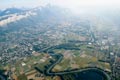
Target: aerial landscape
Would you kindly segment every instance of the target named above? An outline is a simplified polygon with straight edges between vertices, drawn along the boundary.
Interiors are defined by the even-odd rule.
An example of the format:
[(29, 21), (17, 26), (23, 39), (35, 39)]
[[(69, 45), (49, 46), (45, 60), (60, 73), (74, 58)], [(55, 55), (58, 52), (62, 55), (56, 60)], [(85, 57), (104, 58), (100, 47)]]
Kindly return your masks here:
[(118, 0), (65, 0), (19, 0), (21, 1), (15, 0), (1, 0), (0, 3), (0, 80), (120, 80), (120, 21), (120, 1)]

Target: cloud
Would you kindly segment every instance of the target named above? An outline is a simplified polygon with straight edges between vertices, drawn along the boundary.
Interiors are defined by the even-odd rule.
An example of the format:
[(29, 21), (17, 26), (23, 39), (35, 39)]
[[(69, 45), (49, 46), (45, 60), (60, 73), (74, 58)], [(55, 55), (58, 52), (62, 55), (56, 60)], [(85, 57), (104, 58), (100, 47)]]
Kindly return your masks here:
[(49, 3), (49, 4), (56, 5), (63, 7), (74, 9), (80, 7), (78, 8), (87, 7), (120, 7), (119, 4), (120, 6), (120, 0), (1, 0), (0, 5), (1, 5), (0, 8), (11, 6), (24, 7), (30, 7), (43, 6)]
[(49, 3), (62, 6), (67, 7), (80, 7), (87, 6), (85, 7), (96, 6), (111, 6), (115, 7), (115, 5), (120, 5), (120, 1), (118, 0), (51, 0), (51, 2)]

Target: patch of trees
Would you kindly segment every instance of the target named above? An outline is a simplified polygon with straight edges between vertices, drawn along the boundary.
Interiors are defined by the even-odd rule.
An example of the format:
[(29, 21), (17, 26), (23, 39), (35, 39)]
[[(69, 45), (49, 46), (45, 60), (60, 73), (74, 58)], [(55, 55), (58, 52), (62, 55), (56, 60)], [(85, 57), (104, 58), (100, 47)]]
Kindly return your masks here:
[(55, 47), (56, 49), (60, 49), (71, 50), (80, 50), (80, 48), (74, 44), (66, 43), (67, 44), (62, 44)]

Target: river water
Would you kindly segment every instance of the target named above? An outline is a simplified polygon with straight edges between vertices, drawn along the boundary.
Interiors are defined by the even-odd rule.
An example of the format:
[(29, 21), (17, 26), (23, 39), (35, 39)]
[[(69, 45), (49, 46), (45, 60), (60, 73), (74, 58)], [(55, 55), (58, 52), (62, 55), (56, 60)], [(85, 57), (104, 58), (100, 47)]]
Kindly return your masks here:
[[(73, 75), (70, 74), (73, 79), (70, 80), (107, 80), (107, 79), (106, 75), (102, 72), (98, 70), (94, 70), (90, 69), (92, 70), (87, 70), (80, 72), (72, 74)], [(62, 80), (66, 80), (63, 76), (62, 79)], [(68, 76), (69, 78), (69, 74), (67, 76), (66, 74), (66, 78)]]
[(88, 71), (84, 71), (80, 73), (76, 76), (75, 77), (76, 79), (83, 80), (106, 80), (106, 76), (102, 73), (98, 71), (90, 70), (86, 70)]

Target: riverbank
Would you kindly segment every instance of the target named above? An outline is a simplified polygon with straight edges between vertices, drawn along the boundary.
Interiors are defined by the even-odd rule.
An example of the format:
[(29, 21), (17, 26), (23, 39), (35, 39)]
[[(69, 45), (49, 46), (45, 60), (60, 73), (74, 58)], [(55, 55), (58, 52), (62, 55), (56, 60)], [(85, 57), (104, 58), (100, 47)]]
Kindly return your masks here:
[[(86, 74), (83, 74), (83, 78), (85, 75), (92, 78), (90, 80), (93, 80), (94, 77), (93, 77), (93, 75), (99, 76), (100, 77), (100, 80), (111, 80), (110, 76), (105, 71), (99, 68), (95, 67), (90, 68), (89, 66), (88, 68), (84, 68), (84, 69), (73, 69), (73, 70), (69, 70), (69, 71), (52, 72), (52, 70), (56, 64), (57, 64), (62, 61), (61, 60), (63, 59), (63, 55), (62, 54), (56, 55), (57, 57), (60, 57), (54, 63), (51, 63), (51, 65), (48, 66), (48, 69), (46, 70), (45, 75), (47, 75), (47, 76), (55, 76), (55, 75), (61, 76), (62, 77), (62, 75), (69, 75), (69, 74), (82, 74), (82, 73), (86, 73)], [(94, 74), (91, 76), (91, 74), (90, 75), (88, 73), (91, 73)], [(79, 78), (81, 77), (79, 76)], [(40, 70), (37, 70), (40, 71)], [(89, 72), (87, 73), (87, 72)], [(55, 55), (54, 55), (55, 56)]]

